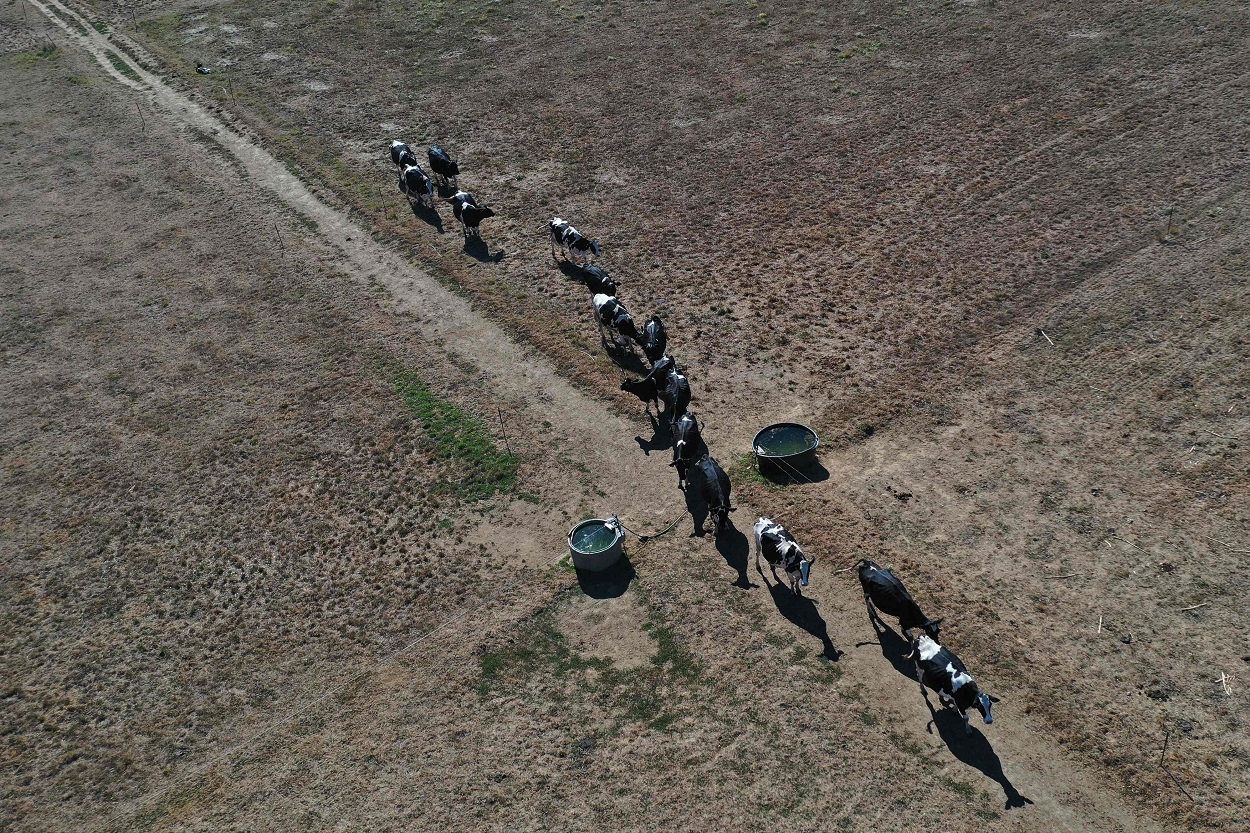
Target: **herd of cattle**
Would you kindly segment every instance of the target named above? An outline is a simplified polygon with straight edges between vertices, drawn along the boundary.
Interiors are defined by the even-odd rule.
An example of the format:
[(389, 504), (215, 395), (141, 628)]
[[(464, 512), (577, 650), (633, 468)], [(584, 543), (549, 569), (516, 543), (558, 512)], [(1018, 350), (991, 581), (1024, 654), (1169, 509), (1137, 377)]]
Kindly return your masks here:
[[(652, 315), (641, 328), (617, 296), (618, 283), (593, 262), (600, 254), (600, 245), (557, 216), (547, 226), (554, 261), (561, 253), (590, 291), (594, 316), (604, 348), (617, 356), (638, 347), (651, 367), (642, 379), (624, 379), (620, 388), (644, 401), (647, 415), (657, 430), (666, 421), (672, 436), (672, 466), (677, 470), (679, 490), (697, 484), (717, 536), (728, 529), (731, 507), (731, 480), (704, 443), (698, 418), (688, 410), (692, 392), (687, 375), (668, 352), (668, 336), (660, 317)], [(898, 618), (901, 629), (912, 645), (907, 659), (914, 661), (922, 695), (927, 687), (937, 692), (942, 705), (956, 708), (971, 734), (966, 711), (975, 707), (987, 724), (992, 723), (991, 698), (980, 690), (960, 659), (937, 641), (941, 620), (929, 619), (894, 573), (866, 559), (858, 563), (858, 574), (871, 623), (885, 627), (879, 611)], [(480, 236), (479, 224), (495, 212), (458, 187), (459, 166), (441, 146), (434, 145), (426, 152), (432, 175), (426, 173), (409, 144), (396, 140), (390, 144), (390, 159), (397, 168), (399, 189), (415, 207), (433, 209), (436, 187), (451, 202), (455, 219), (461, 224), (465, 239)], [(797, 595), (808, 585), (815, 557), (809, 557), (787, 529), (764, 516), (753, 527), (757, 570), (762, 554), (777, 581), (777, 566), (786, 573), (791, 592)]]

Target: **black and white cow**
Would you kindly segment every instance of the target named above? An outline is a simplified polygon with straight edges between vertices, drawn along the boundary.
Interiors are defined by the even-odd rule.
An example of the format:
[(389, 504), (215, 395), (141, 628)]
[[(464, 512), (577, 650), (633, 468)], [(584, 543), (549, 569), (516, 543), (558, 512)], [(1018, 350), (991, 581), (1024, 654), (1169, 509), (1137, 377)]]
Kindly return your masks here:
[(701, 430), (696, 417), (690, 413), (685, 413), (672, 423), (672, 461), (669, 466), (676, 468), (679, 479), (679, 489), (684, 489), (689, 467), (702, 450)]
[(404, 167), (409, 164), (417, 164), (417, 158), (411, 150), (410, 146), (405, 143), (398, 140), (392, 140), (390, 147), (390, 156), (392, 163), (396, 165), (400, 173)]
[(756, 548), (756, 565), (759, 570), (759, 560), (761, 553), (768, 562), (775, 578), (777, 578), (776, 567), (780, 564), (787, 575), (792, 592), (797, 595), (801, 594), (800, 586), (808, 586), (811, 566), (816, 559), (807, 557), (791, 534), (781, 525), (766, 517), (760, 517), (754, 525), (754, 533)]
[(701, 495), (707, 506), (717, 534), (724, 532), (729, 522), (729, 513), (735, 510), (731, 503), (731, 483), (728, 476), (716, 460), (706, 453), (695, 466), (700, 486)]
[(551, 240), (553, 260), (556, 260), (556, 251), (558, 246), (564, 253), (569, 260), (576, 263), (579, 255), (583, 265), (589, 265), (591, 259), (600, 256), (600, 247), (597, 242), (586, 237), (568, 222), (558, 217), (554, 217), (549, 223), (548, 227)]
[(615, 297), (619, 285), (617, 281), (612, 278), (599, 266), (593, 264), (589, 264), (582, 267), (580, 271), (583, 281), (592, 294), (603, 294)]
[(885, 625), (877, 611), (896, 617), (905, 636), (910, 636), (909, 631), (917, 628), (936, 640), (939, 634), (941, 619), (933, 620), (927, 617), (899, 579), (890, 571), (867, 559), (862, 559), (859, 564), (858, 574), (870, 620)]
[(407, 197), (410, 203), (415, 202), (429, 208), (433, 208), (434, 194), (434, 185), (433, 181), (420, 166), (414, 163), (404, 167), (400, 177), (400, 189)]
[(642, 329), (638, 344), (648, 359), (653, 363), (666, 354), (667, 340), (667, 334), (661, 319), (653, 315), (647, 321)]
[(494, 210), (486, 206), (479, 206), (473, 196), (466, 192), (458, 191), (451, 199), (455, 219), (461, 223), (465, 238), (474, 237), (480, 238), (480, 221), (495, 215)]
[(457, 162), (452, 159), (444, 148), (435, 144), (428, 149), (427, 156), (431, 170), (435, 173), (435, 178), (442, 185), (456, 187), (459, 170)]
[(671, 373), (664, 388), (659, 393), (660, 398), (665, 404), (665, 413), (670, 422), (679, 418), (685, 413), (691, 399), (691, 391), (687, 377), (678, 369)]
[(669, 379), (676, 371), (675, 361), (669, 356), (664, 356), (654, 364), (651, 370), (644, 378), (635, 380), (623, 379), (621, 386), (622, 390), (633, 394), (646, 404), (648, 416), (653, 403), (656, 407), (657, 415), (660, 411), (659, 402), (662, 394), (667, 388)]
[(604, 332), (605, 328), (613, 334), (612, 343), (619, 349), (627, 349), (630, 341), (637, 341), (638, 331), (632, 317), (624, 306), (614, 297), (601, 292), (592, 297), (596, 321), (599, 326), (602, 341), (607, 342)]
[(921, 691), (927, 697), (926, 687), (937, 692), (943, 707), (955, 707), (963, 718), (967, 735), (973, 732), (965, 712), (974, 706), (981, 714), (986, 725), (993, 722), (991, 698), (980, 690), (962, 662), (954, 653), (925, 634), (918, 634), (912, 642), (912, 653), (906, 658), (915, 660)]

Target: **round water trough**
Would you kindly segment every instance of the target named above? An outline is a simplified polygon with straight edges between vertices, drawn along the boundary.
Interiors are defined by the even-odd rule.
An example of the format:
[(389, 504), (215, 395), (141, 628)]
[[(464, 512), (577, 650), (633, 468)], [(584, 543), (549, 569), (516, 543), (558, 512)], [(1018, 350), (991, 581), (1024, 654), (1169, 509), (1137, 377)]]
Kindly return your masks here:
[(625, 534), (617, 518), (609, 519), (588, 519), (578, 524), (569, 532), (569, 549), (574, 568), (594, 572), (604, 571), (614, 565), (622, 557)]
[(803, 424), (791, 422), (782, 422), (767, 426), (757, 433), (752, 444), (761, 473), (792, 477), (815, 464), (819, 438), (814, 430)]

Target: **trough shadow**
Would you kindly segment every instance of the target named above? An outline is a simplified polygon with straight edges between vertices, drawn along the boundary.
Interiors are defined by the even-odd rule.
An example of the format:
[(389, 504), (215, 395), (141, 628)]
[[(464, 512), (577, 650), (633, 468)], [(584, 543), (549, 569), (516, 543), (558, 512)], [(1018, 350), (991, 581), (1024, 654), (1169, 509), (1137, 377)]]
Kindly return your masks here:
[(761, 476), (777, 485), (788, 485), (817, 483), (827, 481), (830, 476), (829, 471), (817, 460), (802, 468), (777, 471), (760, 469)]
[(616, 598), (623, 595), (637, 574), (627, 555), (622, 555), (619, 561), (607, 570), (595, 572), (577, 569), (576, 572), (580, 588), (586, 595), (596, 599)]
[[(734, 526), (731, 516), (727, 529), (715, 537), (716, 548), (730, 568), (737, 572), (737, 578), (732, 585), (744, 589), (751, 589), (759, 585), (751, 584), (748, 573), (748, 560), (750, 552), (750, 545), (748, 537)], [(687, 492), (694, 491), (688, 487)], [(706, 506), (704, 512), (706, 517)]]
[(832, 661), (837, 661), (841, 656), (829, 637), (826, 623), (820, 615), (813, 600), (805, 596), (794, 594), (787, 585), (779, 581), (775, 583), (770, 582), (761, 570), (761, 576), (770, 593), (779, 612), (789, 621), (822, 642), (823, 656)]
[(505, 256), (505, 252), (501, 249), (492, 254), (487, 244), (480, 237), (466, 237), (463, 248), (464, 252), (480, 262), (487, 263), (496, 263), (502, 261)]
[(409, 204), (414, 217), (431, 226), (440, 234), (445, 233), (442, 217), (435, 207), (427, 207), (418, 202), (410, 201)]
[(971, 736), (966, 733), (963, 721), (956, 710), (945, 708), (937, 711), (927, 697), (926, 703), (931, 714), (931, 725), (936, 726), (939, 736), (958, 760), (967, 765), (976, 769), (992, 780), (998, 783), (1003, 790), (1006, 801), (1003, 809), (1023, 807), (1034, 803), (1018, 791), (1004, 773), (1000, 759), (987, 738), (980, 730), (974, 727)]

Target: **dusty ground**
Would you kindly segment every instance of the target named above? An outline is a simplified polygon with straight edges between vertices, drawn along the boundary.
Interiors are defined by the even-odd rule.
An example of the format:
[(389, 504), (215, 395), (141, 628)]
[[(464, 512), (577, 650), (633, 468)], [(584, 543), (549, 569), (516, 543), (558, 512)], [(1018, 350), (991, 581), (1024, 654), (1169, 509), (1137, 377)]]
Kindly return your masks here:
[[(832, 10), (747, 4), (570, 7), (514, 2), (481, 5), (221, 4), (126, 19), (99, 3), (111, 26), (133, 28), (171, 72), (170, 83), (214, 103), (377, 236), (376, 242), (166, 93), (125, 89), (75, 47), (40, 58), (18, 4), (5, 7), (4, 398), (5, 700), (5, 822), (14, 829), (590, 829), (877, 829), (923, 805), (926, 827), (957, 830), (1237, 829), (1250, 786), (1245, 710), (1247, 335), (1244, 6), (1106, 4), (1095, 10), (952, 3), (936, 10), (868, 3)], [(781, 519), (825, 558), (806, 601), (768, 587), (747, 563), (740, 534), (714, 544), (681, 531), (634, 549), (635, 581), (580, 591), (572, 574), (549, 566), (569, 519), (612, 508), (637, 527), (658, 528), (681, 509), (661, 452), (639, 453), (649, 432), (620, 397), (585, 316), (585, 293), (550, 264), (540, 224), (555, 212), (600, 237), (634, 311), (666, 316), (718, 456), (729, 461), (766, 418), (803, 417), (825, 433), (827, 479), (781, 489), (737, 469), (741, 529), (760, 511)], [(929, 716), (887, 633), (876, 643), (844, 565), (865, 554), (900, 568), (926, 607), (948, 617), (948, 638), (999, 702), (999, 721), (965, 741), (947, 715)], [(483, 418), (502, 414), (519, 463), (518, 484), (482, 502), (440, 487), (455, 476), (393, 386), (392, 367), (416, 368), (436, 396)], [(477, 259), (465, 254), (446, 210), (447, 235), (399, 213), (379, 151), (391, 137), (444, 141), (462, 157), (463, 183), (502, 209)], [(86, 198), (78, 180), (105, 170)]]

